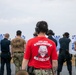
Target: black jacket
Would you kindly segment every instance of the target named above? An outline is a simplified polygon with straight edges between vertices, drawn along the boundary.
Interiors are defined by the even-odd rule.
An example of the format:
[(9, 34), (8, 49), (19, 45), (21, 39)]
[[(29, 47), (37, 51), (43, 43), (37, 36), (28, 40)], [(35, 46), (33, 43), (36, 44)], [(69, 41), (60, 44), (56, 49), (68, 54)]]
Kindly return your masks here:
[(48, 36), (49, 39), (55, 42), (55, 43), (57, 47), (57, 40), (52, 37), (53, 36)]

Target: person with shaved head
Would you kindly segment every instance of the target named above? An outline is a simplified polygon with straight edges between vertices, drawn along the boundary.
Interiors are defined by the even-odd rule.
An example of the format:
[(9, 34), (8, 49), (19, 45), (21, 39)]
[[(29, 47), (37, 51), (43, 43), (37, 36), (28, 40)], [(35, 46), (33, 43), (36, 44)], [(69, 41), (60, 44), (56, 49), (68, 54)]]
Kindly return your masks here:
[(27, 71), (23, 70), (21, 70), (17, 72), (16, 75), (29, 75)]
[(11, 44), (10, 40), (8, 40), (10, 35), (8, 34), (10, 33), (6, 33), (5, 35), (4, 33), (4, 38), (5, 39), (1, 40), (1, 66), (0, 75), (4, 75), (4, 66), (6, 63), (7, 75), (11, 75), (11, 70), (10, 66), (11, 68), (10, 63), (11, 59), (10, 46), (10, 42)]

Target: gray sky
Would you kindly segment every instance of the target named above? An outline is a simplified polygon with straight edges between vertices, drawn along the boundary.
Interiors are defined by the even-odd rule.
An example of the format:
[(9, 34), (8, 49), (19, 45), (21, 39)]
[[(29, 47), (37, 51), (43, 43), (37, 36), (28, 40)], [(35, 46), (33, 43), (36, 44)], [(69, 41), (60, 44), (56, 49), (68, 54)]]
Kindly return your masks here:
[(11, 36), (11, 38), (14, 38), (15, 34), (16, 31), (20, 29), (26, 37), (26, 39), (28, 39), (34, 36), (32, 35), (34, 31), (36, 23), (41, 20), (44, 20), (48, 22), (49, 28), (50, 29), (52, 29), (55, 33), (57, 35), (61, 35), (66, 31), (70, 32), (71, 35), (76, 34), (76, 0), (0, 0), (0, 33), (5, 34), (3, 33), (9, 32)]

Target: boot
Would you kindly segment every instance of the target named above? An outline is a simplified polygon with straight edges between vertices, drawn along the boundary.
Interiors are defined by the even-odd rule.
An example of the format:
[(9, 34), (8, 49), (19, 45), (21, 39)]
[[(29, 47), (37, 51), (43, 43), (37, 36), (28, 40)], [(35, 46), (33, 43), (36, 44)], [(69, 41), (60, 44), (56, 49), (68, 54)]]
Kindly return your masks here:
[(60, 75), (60, 72), (57, 71), (57, 75)]
[(70, 70), (69, 75), (72, 75), (72, 71), (71, 72)]

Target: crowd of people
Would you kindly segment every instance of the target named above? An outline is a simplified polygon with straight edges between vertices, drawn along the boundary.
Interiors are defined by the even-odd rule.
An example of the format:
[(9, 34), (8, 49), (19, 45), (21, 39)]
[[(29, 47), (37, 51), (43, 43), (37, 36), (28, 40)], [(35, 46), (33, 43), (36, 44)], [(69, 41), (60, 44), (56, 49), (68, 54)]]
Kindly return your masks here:
[[(60, 75), (61, 70), (62, 72), (63, 63), (65, 62), (67, 63), (67, 67), (69, 74), (70, 75), (72, 75), (72, 56), (69, 52), (69, 45), (71, 41), (70, 37), (69, 39), (70, 34), (67, 32), (64, 33), (62, 38), (59, 39), (60, 47), (59, 51), (59, 55), (58, 56), (56, 48), (57, 46), (57, 41), (53, 36), (56, 34), (52, 31), (54, 30), (48, 29), (48, 25), (46, 21), (41, 21), (37, 22), (35, 29), (35, 33), (33, 35), (34, 37), (30, 39), (26, 42), (25, 40), (21, 38), (22, 32), (21, 30), (17, 30), (16, 33), (16, 37), (10, 41), (11, 40), (8, 40), (10, 36), (9, 33), (5, 33), (4, 35), (4, 39), (2, 39), (0, 43), (1, 47), (1, 62), (0, 75), (4, 75), (4, 66), (6, 63), (7, 75), (11, 75), (11, 68), (10, 63), (11, 65), (11, 59), (13, 59), (13, 63), (15, 64), (16, 72), (15, 70), (15, 75), (57, 75), (55, 74)], [(76, 49), (76, 42), (75, 44), (75, 51)], [(48, 37), (45, 36), (47, 35)]]

